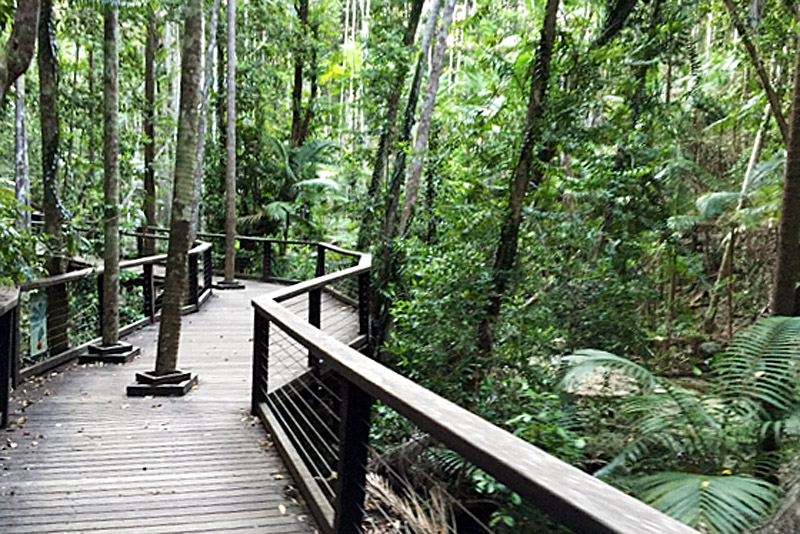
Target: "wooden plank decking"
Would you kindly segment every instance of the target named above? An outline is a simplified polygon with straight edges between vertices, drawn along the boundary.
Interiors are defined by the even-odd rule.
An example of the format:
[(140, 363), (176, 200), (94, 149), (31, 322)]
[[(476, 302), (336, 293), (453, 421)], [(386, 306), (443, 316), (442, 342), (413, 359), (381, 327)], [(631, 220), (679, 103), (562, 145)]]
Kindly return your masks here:
[[(0, 434), (0, 529), (4, 533), (120, 532), (145, 533), (208, 532), (309, 533), (317, 531), (308, 512), (289, 498), (291, 481), (261, 424), (249, 415), (253, 317), (250, 300), (275, 286), (247, 281), (245, 291), (216, 291), (201, 312), (184, 317), (179, 367), (199, 374), (200, 386), (182, 398), (129, 398), (124, 395), (125, 386), (133, 380), (134, 372), (153, 369), (157, 326), (149, 326), (126, 339), (142, 348), (142, 356), (130, 364), (75, 366), (23, 385), (14, 400), (16, 406), (9, 430)], [(356, 311), (323, 294), (323, 329), (348, 342), (356, 336)], [(299, 369), (297, 363), (280, 362), (280, 351), (272, 351), (277, 373), (287, 378)], [(292, 300), (289, 306), (304, 318), (307, 313), (307, 296)]]

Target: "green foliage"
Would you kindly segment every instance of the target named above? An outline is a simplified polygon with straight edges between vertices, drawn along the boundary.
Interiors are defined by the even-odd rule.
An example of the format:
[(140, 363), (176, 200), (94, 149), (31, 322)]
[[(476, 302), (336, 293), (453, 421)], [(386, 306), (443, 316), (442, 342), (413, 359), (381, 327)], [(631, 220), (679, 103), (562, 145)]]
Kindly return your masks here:
[(13, 187), (8, 187), (0, 182), (0, 285), (13, 285), (31, 279), (41, 272), (37, 250), (41, 251), (43, 247), (40, 239), (26, 231), (21, 231), (17, 228), (16, 223), (20, 207), (15, 199)]
[[(729, 17), (720, 1), (641, 2), (618, 0), (561, 3), (549, 88), (535, 145), (534, 181), (526, 195), (519, 231), (519, 252), (493, 333), (494, 353), (482, 354), (476, 348), (477, 326), (485, 319), (496, 249), (520, 142), (544, 8), (543, 2), (479, 0), (460, 6), (448, 48), (419, 202), (405, 237), (394, 242), (391, 254), (404, 261), (383, 295), (391, 302), (392, 330), (387, 346), (388, 363), (405, 375), (567, 461), (617, 481), (683, 471), (685, 478), (641, 478), (636, 494), (657, 500), (684, 494), (678, 508), (701, 527), (723, 531), (713, 509), (689, 499), (709, 493), (686, 490), (706, 475), (718, 500), (758, 498), (757, 487), (722, 488), (726, 481), (761, 474), (776, 457), (753, 452), (768, 435), (790, 442), (799, 434), (795, 348), (797, 325), (787, 318), (756, 323), (713, 359), (701, 348), (708, 341), (720, 342), (762, 316), (771, 279), (773, 230), (779, 211), (784, 147), (773, 120), (765, 123), (763, 148), (752, 173), (746, 174), (755, 134), (762, 127), (766, 99), (745, 51), (731, 39)], [(385, 107), (399, 68), (411, 64), (419, 45), (401, 46), (409, 2), (388, 0), (364, 2), (311, 1), (308, 32), (300, 26), (294, 4), (269, 0), (237, 5), (237, 205), (240, 233), (353, 243), (363, 209), (377, 214), (371, 241), (381, 246), (386, 182), (374, 197), (366, 195), (378, 137), (384, 128)], [(99, 2), (68, 2), (59, 6), (56, 32), (60, 77), (60, 184), (68, 253), (89, 257), (100, 253), (100, 233), (81, 233), (76, 229), (100, 227), (102, 216), (102, 21)], [(168, 221), (174, 161), (181, 2), (166, 0), (121, 8), (120, 93), (122, 228), (132, 229), (142, 224), (143, 56), (147, 10), (154, 7), (160, 23), (156, 61), (157, 220)], [(796, 18), (790, 3), (767, 4), (752, 20), (754, 38), (777, 91), (787, 101), (795, 62)], [(225, 86), (213, 87), (204, 163), (203, 225), (209, 232), (222, 229), (224, 213), (224, 117), (217, 116)], [(0, 282), (15, 283), (35, 275), (45, 242), (15, 229), (12, 196), (7, 186), (0, 189)], [(510, 532), (535, 532), (536, 514), (474, 472), (468, 483), (498, 505), (492, 522)], [(33, 207), (42, 211), (37, 65), (34, 61), (25, 80)], [(291, 146), (291, 93), (297, 52), (304, 64), (303, 102), (310, 101), (312, 72), (319, 83), (306, 144)], [(293, 278), (309, 277), (315, 268), (305, 249), (283, 246), (274, 256), (274, 273)], [(407, 438), (412, 429), (389, 409), (381, 407), (372, 440), (386, 449)], [(0, 177), (8, 183), (13, 175), (13, 106), (6, 105), (0, 116), (6, 136), (0, 139)], [(725, 236), (736, 229), (732, 278), (716, 284)], [(247, 273), (260, 269), (261, 250), (237, 249), (240, 267)], [(15, 3), (0, 0), (0, 27), (7, 35)], [(705, 325), (712, 287), (726, 298), (713, 306), (719, 324)], [(136, 319), (139, 297), (133, 289), (126, 294), (125, 320)], [(732, 513), (729, 526), (742, 528), (754, 515)], [(738, 476), (714, 479), (727, 468)], [(400, 100), (401, 111), (408, 91), (409, 75)], [(87, 311), (97, 303), (75, 302)], [(685, 384), (691, 372), (699, 384)], [(384, 258), (375, 254), (376, 273)]]

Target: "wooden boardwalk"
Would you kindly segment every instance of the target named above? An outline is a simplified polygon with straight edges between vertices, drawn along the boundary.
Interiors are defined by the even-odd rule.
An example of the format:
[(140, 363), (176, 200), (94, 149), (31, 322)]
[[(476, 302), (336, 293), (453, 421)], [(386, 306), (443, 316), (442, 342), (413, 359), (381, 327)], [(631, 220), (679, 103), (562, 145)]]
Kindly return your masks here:
[[(317, 531), (309, 512), (293, 499), (296, 492), (266, 432), (249, 413), (253, 325), (252, 297), (269, 292), (272, 285), (246, 281), (246, 291), (215, 291), (209, 303), (198, 312), (184, 317), (179, 367), (199, 374), (200, 386), (182, 398), (128, 398), (123, 391), (136, 372), (153, 369), (158, 326), (150, 326), (129, 336), (126, 340), (142, 348), (142, 355), (129, 365), (75, 365), (41, 380), (28, 381), (15, 395), (16, 406), (9, 430), (0, 434), (0, 527), (3, 533), (127, 532), (136, 533), (217, 532), (249, 531), (267, 534), (313, 533)], [(344, 341), (353, 340), (357, 331), (356, 312), (324, 293), (323, 298), (323, 329)], [(303, 368), (299, 361), (280, 361), (281, 353), (274, 351), (277, 380), (285, 379)], [(290, 308), (306, 317), (307, 295), (290, 302)]]

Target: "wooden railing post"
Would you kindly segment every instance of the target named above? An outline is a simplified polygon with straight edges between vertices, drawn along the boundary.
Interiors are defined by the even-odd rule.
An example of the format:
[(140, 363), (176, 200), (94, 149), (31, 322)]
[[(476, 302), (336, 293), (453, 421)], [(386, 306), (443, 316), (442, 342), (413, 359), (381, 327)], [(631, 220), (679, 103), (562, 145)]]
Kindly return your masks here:
[(213, 274), (212, 257), (212, 247), (208, 246), (204, 252), (203, 268), (204, 280), (204, 290), (211, 290), (212, 285), (213, 281), (212, 278)]
[(262, 271), (262, 281), (268, 281), (272, 276), (272, 243), (269, 241), (265, 241), (263, 244)]
[(151, 322), (155, 322), (155, 296), (153, 276), (153, 264), (145, 264), (143, 267), (142, 283), (143, 299), (143, 312), (145, 316), (150, 318)]
[(337, 470), (336, 499), (334, 507), (334, 534), (361, 534), (361, 529), (365, 496), (366, 468), (368, 453), (368, 444), (370, 425), (370, 415), (373, 399), (357, 386), (345, 380), (344, 383), (341, 407), (340, 444)]
[(198, 261), (196, 253), (190, 253), (188, 259), (188, 284), (189, 304), (191, 305), (198, 306), (199, 301), (198, 286)]
[(138, 228), (139, 235), (136, 236), (137, 248), (137, 257), (145, 257), (145, 248), (144, 244), (145, 240), (146, 228), (145, 226)]
[(11, 359), (10, 368), (12, 382), (12, 386), (15, 390), (21, 382), (20, 370), (21, 366), (20, 355), (20, 345), (21, 341), (20, 332), (20, 313), (19, 302), (14, 310), (12, 320), (11, 341), (12, 343), (10, 355)]
[(268, 389), (269, 353), (269, 321), (257, 310), (255, 313), (254, 323), (253, 348), (253, 358), (251, 402), (251, 413), (254, 414), (258, 413), (258, 405), (266, 400)]
[(371, 286), (370, 271), (358, 275), (358, 306), (359, 334), (367, 336), (367, 355), (372, 356), (372, 348), (370, 328), (370, 314)]
[(0, 428), (6, 428), (8, 421), (9, 401), (11, 374), (12, 346), (14, 336), (12, 333), (13, 324), (12, 315), (13, 311), (9, 311), (0, 318), (0, 424)]
[(0, 295), (0, 428), (6, 428), (9, 417), (9, 405), (10, 383), (12, 379), (15, 359), (18, 359), (18, 347), (19, 343), (17, 334), (18, 322), (19, 290), (13, 288), (2, 288)]
[[(317, 288), (309, 291), (309, 313), (308, 320), (310, 324), (321, 329), (321, 288)], [(316, 262), (315, 277), (325, 276), (325, 247), (321, 245), (317, 245), (317, 255)], [(308, 359), (308, 364), (311, 369), (317, 366), (317, 359), (309, 350)]]

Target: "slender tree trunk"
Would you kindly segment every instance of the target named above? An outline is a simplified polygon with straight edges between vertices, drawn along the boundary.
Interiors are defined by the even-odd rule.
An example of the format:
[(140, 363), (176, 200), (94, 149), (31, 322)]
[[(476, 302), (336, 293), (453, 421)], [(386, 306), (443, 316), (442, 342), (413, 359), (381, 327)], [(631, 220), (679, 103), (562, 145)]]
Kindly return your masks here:
[(438, 12), (440, 4), (438, 0), (434, 0), (424, 33), (414, 76), (410, 90), (404, 116), (403, 126), (398, 140), (393, 171), (388, 186), (383, 233), (384, 241), (394, 239), (400, 191), (405, 182), (407, 153), (406, 146), (410, 142), (412, 130), (415, 122), (415, 114), (423, 77), (427, 66), (428, 53), (435, 30), (438, 17)]
[(382, 347), (389, 335), (392, 325), (390, 313), (391, 301), (387, 296), (387, 288), (397, 275), (398, 259), (393, 257), (400, 190), (405, 183), (407, 151), (405, 146), (410, 142), (416, 107), (421, 87), (421, 82), (427, 65), (428, 53), (436, 28), (440, 3), (434, 0), (423, 36), (421, 48), (404, 115), (403, 127), (399, 136), (393, 171), (388, 186), (382, 243), (380, 256), (381, 260), (371, 306), (374, 315), (373, 326), (373, 335), (376, 347)]
[(0, 52), (0, 105), (4, 102), (6, 94), (17, 78), (27, 70), (34, 52), (41, 8), (39, 0), (19, 0), (11, 33), (4, 47)]
[[(428, 215), (427, 224), (427, 230), (425, 238), (425, 242), (430, 245), (435, 241), (437, 229), (436, 199), (438, 194), (438, 176), (440, 163), (437, 161), (429, 162), (427, 173), (426, 190), (426, 197), (425, 202)], [(438, 140), (440, 135), (441, 123), (434, 123), (431, 134), (430, 151), (432, 154), (436, 154), (438, 150)]]
[(17, 219), (18, 227), (25, 230), (31, 226), (31, 214), (29, 210), (30, 204), (30, 178), (29, 169), (28, 146), (25, 119), (25, 79), (23, 74), (16, 81), (15, 120), (15, 197), (21, 208)]
[(800, 119), (800, 48), (798, 54), (798, 61), (795, 72), (789, 140), (787, 148), (782, 199), (781, 215), (778, 230), (778, 240), (777, 261), (771, 306), (771, 314), (788, 316), (797, 314), (798, 310), (796, 303), (796, 288), (800, 266)]
[(94, 128), (95, 121), (94, 118), (95, 114), (94, 95), (94, 51), (90, 48), (88, 51), (88, 67), (87, 78), (89, 90), (89, 94), (92, 95), (88, 106), (90, 115), (89, 121), (90, 125), (90, 131), (88, 137), (88, 173), (87, 180), (88, 184), (94, 184), (95, 164), (96, 156)]
[[(717, 276), (714, 290), (711, 295), (709, 305), (704, 322), (704, 328), (708, 333), (712, 330), (716, 316), (719, 299), (719, 285), (733, 274), (733, 256), (735, 240), (735, 228), (732, 228), (726, 237), (726, 243)], [(747, 200), (746, 195), (751, 178), (766, 140), (766, 132), (771, 114), (771, 106), (767, 103), (761, 125), (756, 135), (742, 184), (740, 194), (735, 211), (739, 212), (744, 209)]]
[(771, 107), (783, 139), (784, 144), (788, 147), (789, 141), (789, 129), (784, 116), (779, 98), (773, 87), (763, 63), (747, 28), (738, 15), (735, 5), (732, 0), (724, 0), (732, 22), (738, 33), (754, 67)]
[(443, 20), (432, 56), (431, 63), (431, 68), (425, 92), (417, 131), (417, 135), (413, 149), (413, 157), (409, 172), (401, 215), (397, 233), (401, 236), (405, 233), (407, 223), (417, 199), (421, 180), (424, 157), (427, 148), (430, 130), (443, 64), (444, 55), (446, 50), (448, 29), (452, 22), (456, 0), (446, 0), (443, 15)]
[[(49, 252), (45, 267), (50, 275), (62, 274), (66, 267), (62, 232), (63, 210), (59, 197), (59, 122), (57, 102), (57, 68), (55, 36), (51, 0), (42, 0), (39, 21), (38, 46), (38, 56), (40, 103), (40, 128), (42, 140), (42, 159), (44, 230), (49, 240)], [(67, 335), (68, 313), (68, 298), (65, 285), (61, 284), (47, 288), (47, 310), (48, 344), (52, 355), (65, 351), (69, 346)]]
[(218, 24), (217, 47), (217, 80), (216, 103), (217, 126), (218, 140), (218, 187), (216, 190), (222, 192), (225, 190), (226, 173), (225, 162), (225, 153), (227, 144), (226, 137), (226, 85), (225, 75), (226, 69), (225, 48), (227, 44), (225, 36), (225, 24)]
[(304, 64), (308, 22), (309, 0), (296, 0), (295, 7), (299, 22), (297, 41), (293, 57), (294, 69), (292, 95), (292, 111), (291, 140), (292, 146), (301, 146), (302, 111), (303, 71)]
[[(155, 54), (157, 46), (156, 27), (157, 23), (155, 11), (150, 7), (147, 19), (147, 34), (145, 48), (145, 98), (144, 123), (144, 187), (145, 191), (144, 208), (146, 223), (148, 227), (156, 225), (156, 195), (155, 156), (155, 77), (154, 72)], [(155, 254), (155, 240), (145, 237), (143, 255), (148, 256)]]
[(201, 93), (201, 111), (199, 121), (199, 142), (197, 154), (192, 222), (192, 228), (189, 241), (193, 242), (196, 236), (200, 218), (199, 207), (204, 175), (204, 160), (206, 129), (209, 106), (209, 98), (210, 90), (213, 79), (213, 69), (217, 30), (220, 6), (220, 0), (214, 0), (211, 13), (208, 32), (208, 41), (205, 59), (203, 83)]
[(620, 0), (613, 4), (615, 9), (609, 10), (600, 36), (591, 46), (592, 49), (604, 46), (614, 39), (625, 26), (625, 23), (637, 4), (639, 0)]
[(236, 60), (235, 37), (235, 0), (227, 0), (227, 111), (226, 152), (226, 205), (225, 228), (225, 282), (234, 282), (235, 266), (236, 199), (236, 87), (235, 74)]
[[(363, 210), (356, 248), (357, 250), (364, 251), (369, 248), (372, 234), (372, 226), (375, 216), (376, 199), (381, 185), (385, 178), (390, 146), (395, 131), (400, 99), (409, 69), (409, 62), (402, 62), (398, 67), (390, 94), (387, 99), (384, 123), (379, 140), (378, 147), (375, 157), (371, 179), (366, 198), (367, 202)], [(404, 47), (410, 47), (413, 43), (418, 27), (424, 0), (414, 0), (410, 10), (410, 14), (403, 41)], [(432, 0), (438, 5), (439, 0)], [(432, 8), (430, 13), (437, 11)]]
[(490, 356), (494, 350), (493, 327), (500, 313), (502, 300), (508, 285), (517, 255), (519, 229), (522, 219), (522, 209), (532, 170), (535, 165), (533, 149), (540, 131), (540, 120), (543, 114), (550, 71), (550, 62), (555, 39), (556, 19), (559, 4), (559, 0), (547, 0), (540, 42), (534, 66), (524, 130), (522, 134), (519, 157), (510, 188), (509, 203), (504, 218), (496, 253), (488, 304), (485, 317), (478, 327), (477, 348), (482, 355)]
[(109, 4), (104, 7), (104, 73), (103, 77), (104, 91), (103, 115), (104, 119), (104, 252), (102, 340), (103, 346), (112, 346), (118, 344), (119, 316), (119, 265), (120, 249), (119, 226), (119, 151), (118, 106), (119, 91), (118, 82), (119, 59), (118, 54), (119, 33), (118, 26), (118, 8)]
[[(309, 74), (310, 92), (303, 116), (297, 136), (297, 146), (302, 146), (305, 142), (308, 136), (310, 125), (314, 115), (314, 108), (318, 90), (318, 60), (315, 42), (312, 42), (310, 55), (311, 57), (309, 68)], [(316, 42), (318, 35), (318, 28), (314, 27), (311, 32)]]
[(189, 234), (191, 224), (193, 191), (198, 140), (198, 117), (203, 29), (203, 0), (187, 0), (185, 7), (185, 23), (182, 47), (181, 89), (176, 152), (175, 174), (170, 226), (170, 233), (164, 294), (155, 373), (159, 375), (168, 374), (176, 369), (181, 329), (181, 310), (187, 290), (188, 280), (188, 252), (191, 245)]

